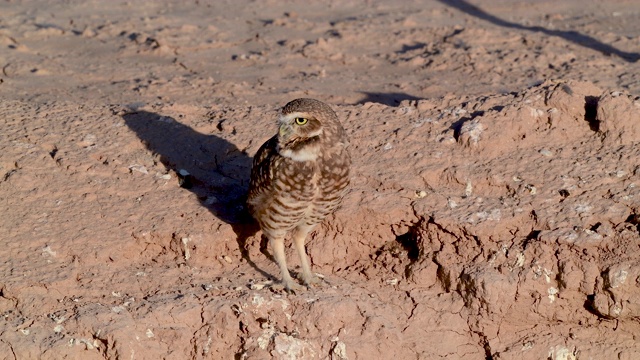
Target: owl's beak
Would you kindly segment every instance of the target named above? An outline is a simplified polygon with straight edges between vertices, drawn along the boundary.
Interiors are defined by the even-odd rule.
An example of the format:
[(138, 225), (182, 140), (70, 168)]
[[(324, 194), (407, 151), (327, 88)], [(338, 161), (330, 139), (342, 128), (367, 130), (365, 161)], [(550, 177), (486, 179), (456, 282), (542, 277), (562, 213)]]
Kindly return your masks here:
[(287, 138), (291, 133), (291, 128), (289, 125), (289, 124), (284, 123), (280, 125), (279, 130), (279, 136), (282, 138)]

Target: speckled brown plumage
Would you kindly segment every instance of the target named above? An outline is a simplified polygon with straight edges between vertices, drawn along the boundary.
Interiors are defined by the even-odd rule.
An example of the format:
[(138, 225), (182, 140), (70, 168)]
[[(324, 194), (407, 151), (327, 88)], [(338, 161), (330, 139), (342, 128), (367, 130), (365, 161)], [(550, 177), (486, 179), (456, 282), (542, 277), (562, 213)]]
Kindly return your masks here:
[(301, 289), (292, 279), (287, 267), (284, 251), (284, 237), (291, 232), (294, 244), (301, 259), (303, 281), (308, 285), (319, 282), (311, 272), (304, 246), (306, 236), (311, 231), (339, 206), (349, 182), (350, 158), (347, 149), (346, 134), (335, 113), (329, 106), (317, 100), (309, 99), (296, 99), (285, 105), (282, 109), (279, 121), (279, 132), (263, 144), (254, 157), (247, 205), (250, 212), (260, 225), (263, 232), (271, 244), (274, 256), (280, 268), (284, 287), (290, 291)]

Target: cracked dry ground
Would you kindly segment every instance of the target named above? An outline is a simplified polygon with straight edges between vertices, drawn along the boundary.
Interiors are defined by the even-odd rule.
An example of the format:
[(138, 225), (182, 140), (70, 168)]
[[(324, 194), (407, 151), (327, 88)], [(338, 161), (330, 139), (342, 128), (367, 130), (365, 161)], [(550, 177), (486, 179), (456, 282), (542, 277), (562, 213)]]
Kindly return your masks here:
[[(454, 97), (402, 102), (397, 108), (374, 103), (335, 107), (349, 134), (354, 162), (353, 186), (343, 205), (308, 241), (308, 250), (316, 271), (324, 275), (326, 285), (299, 295), (274, 294), (266, 284), (278, 272), (255, 229), (242, 214), (242, 194), (246, 189), (251, 157), (263, 140), (258, 130), (244, 131), (256, 117), (276, 116), (275, 109), (265, 106), (208, 107), (160, 104), (133, 109), (120, 106), (86, 106), (70, 102), (51, 102), (39, 105), (7, 100), (0, 102), (3, 127), (0, 190), (3, 235), (0, 292), (0, 353), (4, 359), (236, 358), (425, 359), (639, 359), (638, 335), (640, 331), (640, 164), (640, 100), (623, 92), (603, 91), (588, 82), (548, 82), (517, 93), (474, 97)], [(176, 174), (182, 168), (192, 175), (186, 178)]]

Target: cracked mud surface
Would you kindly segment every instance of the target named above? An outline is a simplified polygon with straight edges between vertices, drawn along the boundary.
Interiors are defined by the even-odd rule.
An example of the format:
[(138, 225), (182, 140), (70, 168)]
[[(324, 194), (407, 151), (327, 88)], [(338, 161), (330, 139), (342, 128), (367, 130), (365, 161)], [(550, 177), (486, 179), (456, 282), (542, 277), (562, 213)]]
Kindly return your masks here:
[[(468, 3), (464, 1), (398, 2), (255, 2), (165, 2), (9, 1), (0, 5), (0, 231), (0, 359), (416, 359), (635, 359), (640, 357), (640, 74), (640, 8), (629, 0), (586, 6), (577, 1)], [(342, 206), (306, 242), (314, 270), (325, 277), (323, 286), (295, 295), (273, 292), (269, 286), (279, 273), (255, 225), (246, 217), (242, 206), (253, 154), (274, 132), (278, 106), (303, 95), (331, 103), (349, 133), (353, 163), (352, 187)], [(292, 250), (287, 254), (293, 274), (300, 270)]]

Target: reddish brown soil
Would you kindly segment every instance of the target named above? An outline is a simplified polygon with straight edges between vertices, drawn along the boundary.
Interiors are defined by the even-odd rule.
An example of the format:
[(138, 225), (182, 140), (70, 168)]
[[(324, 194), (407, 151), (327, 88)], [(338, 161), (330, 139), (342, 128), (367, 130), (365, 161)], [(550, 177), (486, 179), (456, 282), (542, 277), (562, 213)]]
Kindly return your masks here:
[[(0, 359), (623, 359), (640, 359), (640, 7), (636, 1), (617, 0), (586, 5), (581, 1), (461, 1), (275, 2), (136, 1), (132, 2), (56, 1), (2, 1), (0, 13)], [(351, 189), (343, 204), (308, 240), (307, 248), (315, 271), (325, 276), (326, 285), (296, 295), (275, 292), (268, 286), (279, 272), (254, 223), (245, 215), (243, 205), (252, 155), (274, 132), (278, 106), (303, 95), (331, 103), (348, 131), (354, 163)], [(290, 251), (291, 269), (297, 274), (297, 257)]]

